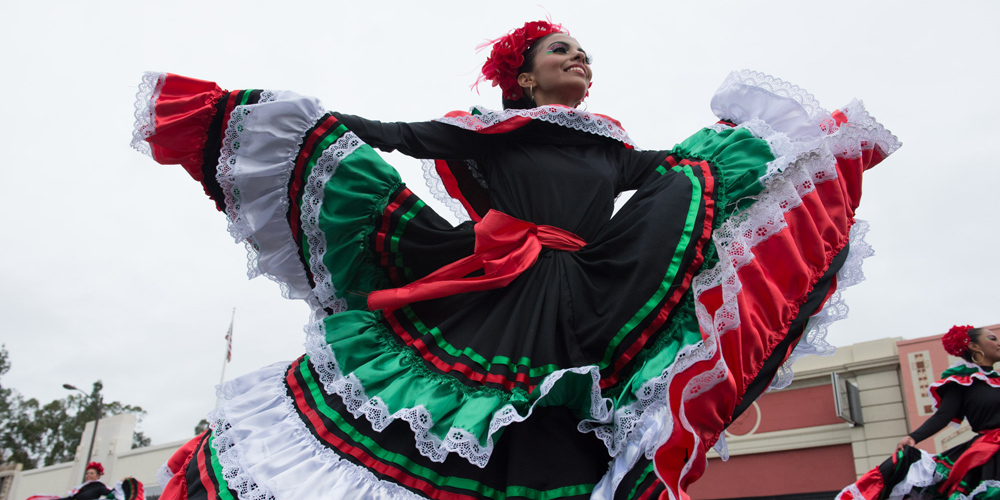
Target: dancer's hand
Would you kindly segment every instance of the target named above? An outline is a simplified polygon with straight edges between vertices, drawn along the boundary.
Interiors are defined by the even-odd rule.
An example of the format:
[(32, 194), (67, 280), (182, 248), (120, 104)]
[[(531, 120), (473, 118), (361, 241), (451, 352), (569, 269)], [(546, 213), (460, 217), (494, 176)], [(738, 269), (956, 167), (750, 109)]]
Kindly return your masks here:
[(916, 443), (914, 439), (908, 435), (907, 435), (898, 443), (896, 449), (897, 451), (902, 450), (904, 446), (910, 446), (912, 447), (916, 445)]

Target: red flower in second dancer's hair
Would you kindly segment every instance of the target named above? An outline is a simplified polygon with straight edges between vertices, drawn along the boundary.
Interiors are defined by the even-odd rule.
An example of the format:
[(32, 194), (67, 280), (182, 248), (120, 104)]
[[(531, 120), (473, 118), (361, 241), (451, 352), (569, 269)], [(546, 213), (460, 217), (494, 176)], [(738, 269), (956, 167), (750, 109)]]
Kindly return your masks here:
[(968, 332), (975, 327), (970, 325), (962, 326), (955, 325), (942, 338), (942, 343), (946, 351), (950, 354), (956, 356), (960, 356), (967, 351), (968, 347), (971, 342)]

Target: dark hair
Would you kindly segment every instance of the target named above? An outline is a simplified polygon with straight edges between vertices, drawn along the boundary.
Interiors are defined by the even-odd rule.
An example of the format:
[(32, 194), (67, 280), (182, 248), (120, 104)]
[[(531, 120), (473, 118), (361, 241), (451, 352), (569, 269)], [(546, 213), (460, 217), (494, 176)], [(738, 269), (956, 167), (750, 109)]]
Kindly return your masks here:
[[(968, 330), (968, 335), (972, 343), (977, 343), (980, 336), (989, 331), (984, 328), (973, 328)], [(966, 361), (970, 363), (974, 363), (972, 356), (973, 352), (970, 346), (963, 352), (961, 357)]]
[[(524, 73), (534, 71), (534, 64), (538, 51), (534, 49), (540, 46), (540, 43), (548, 37), (558, 33), (551, 33), (538, 39), (523, 52), (524, 61), (517, 71), (517, 75)], [(516, 100), (502, 99), (502, 105), (503, 109), (531, 109), (537, 106), (533, 98), (526, 93), (522, 92), (522, 97)]]

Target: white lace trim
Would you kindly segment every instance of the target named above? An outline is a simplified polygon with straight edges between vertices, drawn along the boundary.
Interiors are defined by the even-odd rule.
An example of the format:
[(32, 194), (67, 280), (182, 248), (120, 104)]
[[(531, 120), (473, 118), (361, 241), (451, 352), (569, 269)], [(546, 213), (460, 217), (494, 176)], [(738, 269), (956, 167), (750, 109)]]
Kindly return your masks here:
[(323, 307), (331, 309), (334, 314), (348, 310), (347, 301), (337, 296), (337, 291), (332, 281), (331, 273), (322, 260), (327, 248), (326, 236), (319, 225), (319, 214), (325, 193), (324, 186), (336, 172), (341, 160), (351, 154), (364, 143), (352, 132), (347, 132), (324, 151), (311, 172), (306, 184), (301, 205), (301, 220), (310, 250), (309, 264), (315, 283), (313, 293)]
[[(830, 119), (830, 114), (821, 107), (819, 102), (811, 93), (800, 87), (768, 74), (746, 69), (731, 72), (720, 86), (717, 94), (728, 87), (739, 85), (761, 89), (767, 93), (776, 96), (790, 99), (801, 105), (808, 114), (816, 122), (822, 122)], [(724, 119), (730, 119), (735, 117), (729, 116), (719, 116)]]
[(467, 211), (460, 201), (453, 197), (448, 193), (443, 181), (437, 171), (435, 160), (429, 160), (425, 159), (421, 160), (423, 173), (426, 185), (433, 196), (454, 214), (454, 216), (460, 223), (471, 219)]
[[(769, 144), (775, 157), (761, 181), (766, 187), (756, 198), (756, 203), (750, 208), (733, 216), (714, 233), (713, 239), (722, 261), (719, 265), (696, 276), (692, 288), (697, 297), (704, 290), (726, 284), (731, 295), (723, 306), (733, 318), (737, 317), (736, 302), (739, 286), (736, 271), (753, 260), (752, 248), (786, 227), (783, 214), (801, 204), (803, 196), (814, 190), (815, 183), (837, 179), (835, 160), (829, 153), (825, 155), (817, 153), (815, 141), (793, 141), (784, 134), (773, 130), (761, 120), (751, 120), (740, 125)], [(617, 456), (626, 445), (635, 426), (641, 424), (644, 414), (666, 404), (668, 391), (675, 375), (683, 372), (695, 363), (711, 359), (716, 349), (716, 338), (709, 336), (706, 341), (683, 348), (672, 365), (659, 376), (646, 382), (636, 394), (636, 401), (617, 410), (612, 421), (589, 420), (581, 423), (579, 429), (584, 432), (592, 431), (604, 442), (612, 456)], [(685, 390), (684, 401), (690, 400), (716, 384), (728, 375), (728, 368), (723, 364), (695, 379)], [(655, 447), (643, 451), (651, 458)], [(720, 448), (722, 456), (727, 454), (724, 443)], [(707, 320), (699, 313), (699, 322)], [(691, 426), (683, 419), (685, 427)]]
[(115, 500), (125, 500), (125, 495), (123, 487), (123, 482), (119, 480), (112, 489), (112, 494)]
[[(857, 157), (863, 150), (873, 148), (876, 144), (887, 157), (901, 147), (902, 143), (889, 131), (873, 117), (869, 114), (860, 100), (854, 99), (840, 110), (849, 120), (839, 128), (848, 128), (849, 130), (842, 133), (847, 140), (831, 144), (831, 149), (835, 155), (851, 158)], [(845, 148), (842, 153), (839, 148)]]
[(145, 140), (155, 134), (155, 103), (159, 96), (166, 78), (166, 73), (145, 72), (138, 88), (135, 104), (135, 121), (133, 129), (133, 137), (130, 144), (132, 148), (152, 158), (151, 146)]
[(486, 446), (481, 445), (477, 436), (461, 428), (451, 427), (443, 439), (429, 431), (435, 425), (432, 416), (423, 405), (400, 409), (393, 413), (379, 397), (368, 397), (362, 384), (353, 374), (344, 375), (337, 363), (331, 347), (326, 343), (323, 323), (318, 321), (306, 327), (307, 339), (305, 346), (313, 366), (319, 374), (319, 379), (327, 393), (340, 395), (347, 409), (356, 417), (365, 416), (375, 431), (380, 432), (397, 419), (405, 420), (414, 432), (417, 449), (422, 455), (435, 462), (443, 462), (452, 451), (479, 467), (485, 467), (494, 449), (493, 435), (502, 428), (529, 418), (537, 404), (543, 400), (565, 374), (591, 375), (591, 414), (602, 420), (610, 419), (612, 402), (602, 397), (600, 391), (600, 375), (597, 366), (576, 367), (557, 371), (547, 375), (534, 391), (539, 396), (523, 415), (510, 404), (503, 406), (492, 415), (486, 438)]
[(861, 493), (859, 489), (853, 482), (852, 484), (843, 489), (835, 498), (835, 500), (867, 500)]
[[(269, 486), (276, 476), (286, 473), (295, 474), (295, 469), (305, 465), (323, 469), (321, 474), (309, 475), (308, 480), (321, 475), (326, 481), (321, 487), (328, 487), (329, 483), (345, 480), (366, 490), (358, 492), (360, 498), (366, 493), (388, 499), (419, 500), (423, 498), (396, 484), (378, 479), (367, 469), (343, 460), (333, 451), (317, 440), (302, 422), (294, 408), (294, 403), (287, 395), (281, 382), (286, 366), (267, 377), (258, 384), (242, 392), (235, 389), (238, 380), (227, 383), (228, 387), (220, 388), (219, 393), (225, 397), (224, 402), (209, 415), (213, 437), (213, 444), (229, 488), (236, 490), (239, 500), (274, 500), (275, 496)], [(269, 433), (282, 442), (273, 444), (272, 452), (277, 453), (279, 447), (301, 442), (306, 449), (306, 462), (280, 463), (277, 470), (263, 471), (239, 444), (242, 440), (235, 428), (241, 423), (231, 421), (227, 414), (226, 408), (235, 398), (249, 393), (266, 394), (272, 391), (281, 395), (276, 398), (269, 396), (258, 396), (251, 406), (260, 408), (261, 413), (267, 409), (277, 409), (281, 417), (267, 422), (252, 422), (256, 427), (280, 428), (278, 432)], [(329, 494), (329, 490), (324, 488), (310, 492), (316, 495)], [(275, 369), (273, 365), (260, 371)], [(257, 478), (253, 474), (271, 476)], [(275, 461), (269, 461), (272, 469)]]
[(525, 117), (551, 123), (572, 129), (610, 138), (629, 145), (635, 147), (634, 143), (622, 127), (608, 117), (562, 106), (552, 105), (547, 105), (529, 109), (508, 109), (500, 111), (495, 111), (479, 106), (473, 107), (470, 111), (479, 114), (457, 117), (443, 117), (435, 120), (468, 130), (479, 131), (503, 122), (515, 117)]
[[(944, 477), (937, 473), (935, 463), (931, 455), (920, 449), (921, 458), (910, 465), (906, 477), (893, 488), (886, 500), (900, 500), (911, 492), (913, 488), (925, 488), (943, 481)], [(856, 482), (846, 487), (836, 496), (834, 500), (877, 500), (866, 498), (857, 486)], [(919, 494), (916, 498), (920, 498)]]
[[(289, 92), (263, 90), (260, 103), (235, 107), (231, 114), (221, 148), (216, 177), (224, 194), (230, 233), (236, 241), (245, 240), (248, 256), (248, 278), (262, 275), (279, 284), (283, 297), (304, 300), (310, 305), (314, 316), (325, 317), (324, 306), (338, 312), (346, 309), (346, 302), (338, 298), (320, 255), (310, 260), (310, 269), (324, 271), (316, 279), (316, 287), (310, 287), (306, 271), (297, 257), (298, 251), (286, 218), (289, 208), (286, 190), (294, 167), (295, 155), (302, 146), (308, 126), (320, 118), (325, 111), (318, 101)], [(361, 145), (361, 141), (351, 133), (352, 139), (339, 141), (322, 154), (323, 167), (314, 169), (308, 188), (313, 189), (316, 176), (332, 175), (336, 165), (332, 165)], [(304, 204), (300, 219), (310, 238), (310, 244), (319, 244), (314, 238), (322, 235), (316, 224), (315, 206)], [(274, 126), (251, 124), (256, 113), (268, 114), (259, 121), (274, 120)], [(244, 154), (240, 148), (254, 142), (256, 150)], [(247, 134), (256, 134), (249, 141)]]
[(792, 381), (794, 376), (792, 368), (795, 362), (807, 355), (829, 356), (835, 353), (836, 348), (826, 341), (829, 326), (835, 322), (848, 317), (849, 307), (842, 297), (842, 291), (865, 280), (862, 266), (864, 259), (874, 255), (874, 250), (864, 239), (869, 229), (868, 222), (857, 220), (850, 230), (850, 244), (847, 259), (837, 274), (837, 290), (827, 301), (823, 308), (809, 319), (806, 331), (786, 361), (780, 366), (767, 390), (769, 392), (787, 387)]
[[(829, 131), (827, 137), (817, 138), (806, 135), (790, 137), (757, 118), (751, 118), (738, 125), (767, 141), (775, 157), (761, 181), (765, 187), (752, 207), (733, 216), (713, 234), (713, 241), (720, 256), (719, 264), (695, 277), (692, 287), (696, 298), (707, 289), (722, 286), (724, 301), (714, 317), (696, 300), (696, 312), (703, 332), (708, 332), (704, 342), (683, 349), (674, 364), (659, 377), (644, 384), (635, 403), (616, 411), (614, 427), (595, 422), (581, 423), (581, 430), (593, 430), (607, 444), (613, 456), (625, 443), (638, 441), (631, 430), (645, 421), (644, 415), (666, 403), (666, 395), (675, 374), (683, 372), (695, 362), (710, 359), (716, 354), (719, 337), (739, 326), (736, 298), (741, 289), (737, 271), (753, 260), (752, 248), (785, 228), (784, 213), (800, 205), (803, 197), (814, 190), (816, 184), (837, 179), (836, 160), (829, 146), (833, 142), (846, 143), (844, 127)], [(828, 354), (832, 348), (825, 340), (828, 325), (846, 314), (846, 307), (840, 298), (840, 291), (864, 279), (860, 269), (861, 261), (873, 253), (863, 238), (868, 226), (862, 222), (851, 229), (852, 250), (844, 267), (838, 273), (838, 292), (811, 321), (809, 331), (792, 355), (799, 357), (808, 353)], [(684, 389), (679, 418), (681, 425), (697, 439), (697, 435), (685, 414), (685, 402), (708, 390), (728, 375), (728, 368), (723, 359), (710, 371), (701, 375)], [(782, 92), (814, 112), (822, 111), (808, 93), (788, 84)], [(653, 445), (644, 447), (649, 459), (674, 430), (667, 425)], [(781, 384), (790, 383), (793, 375), (787, 363), (775, 379)], [(728, 456), (725, 442), (715, 445), (721, 456)], [(686, 474), (697, 458), (691, 456), (681, 474)], [(863, 130), (879, 130), (879, 126), (857, 127)], [(864, 134), (851, 134), (855, 138), (867, 138)], [(862, 114), (863, 108), (855, 108), (853, 112)], [(719, 124), (718, 131), (731, 127)], [(638, 457), (632, 457), (630, 465), (634, 464)], [(893, 146), (889, 145), (885, 151), (892, 152)], [(781, 81), (775, 79), (772, 83), (777, 86)]]
[(156, 479), (161, 489), (165, 489), (168, 482), (172, 479), (174, 475), (174, 471), (171, 471), (167, 463), (163, 463), (157, 471), (156, 475)]
[[(932, 408), (935, 412), (938, 408), (939, 400), (933, 397), (931, 390), (942, 386), (948, 383), (954, 383), (965, 386), (970, 386), (973, 380), (979, 380), (993, 386), (1000, 386), (1000, 382), (995, 378), (989, 377), (986, 371), (980, 366), (960, 359), (959, 361), (951, 365), (948, 369), (960, 366), (975, 368), (977, 372), (966, 375), (951, 375), (946, 378), (936, 381), (928, 387), (928, 392), (933, 398)], [(958, 379), (957, 377), (970, 377), (968, 383)], [(996, 370), (989, 373), (996, 373)]]
[(994, 480), (985, 480), (980, 483), (975, 489), (970, 492), (968, 496), (958, 493), (956, 499), (957, 500), (971, 500), (979, 494), (985, 492), (989, 488), (1000, 489), (1000, 481)]

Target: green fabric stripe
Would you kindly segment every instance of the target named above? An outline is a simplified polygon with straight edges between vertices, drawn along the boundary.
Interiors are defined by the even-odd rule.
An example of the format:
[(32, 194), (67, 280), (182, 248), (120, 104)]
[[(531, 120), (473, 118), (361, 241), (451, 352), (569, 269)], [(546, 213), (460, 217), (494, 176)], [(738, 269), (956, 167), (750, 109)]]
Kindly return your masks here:
[(969, 376), (976, 373), (982, 373), (989, 378), (1000, 378), (1000, 373), (992, 370), (987, 372), (976, 367), (970, 366), (964, 364), (960, 364), (949, 368), (944, 371), (941, 376), (942, 379), (952, 376)]
[(507, 496), (518, 495), (533, 499), (542, 500), (552, 499), (577, 494), (583, 494), (593, 490), (594, 484), (564, 487), (546, 491), (519, 486), (509, 486), (503, 492), (482, 484), (472, 479), (450, 476), (443, 476), (432, 470), (417, 464), (404, 455), (386, 450), (345, 421), (341, 415), (326, 404), (323, 390), (313, 377), (307, 365), (309, 357), (305, 355), (298, 369), (317, 410), (336, 425), (340, 431), (347, 435), (356, 443), (367, 449), (368, 453), (379, 460), (397, 465), (407, 472), (439, 486), (465, 490), (490, 498), (501, 500)]
[(650, 462), (644, 470), (640, 476), (636, 483), (631, 490), (627, 498), (632, 499), (636, 498), (638, 488), (640, 487), (649, 475), (649, 474), (653, 473), (654, 467), (654, 462)]
[(218, 495), (221, 500), (237, 500), (231, 493), (228, 487), (228, 484), (224, 477), (223, 471), (217, 455), (217, 452), (213, 445), (214, 437), (212, 433), (209, 433), (208, 442), (205, 446), (210, 452), (211, 462), (210, 460), (211, 471), (215, 476), (219, 485), (219, 490)]
[(719, 210), (718, 224), (729, 217), (738, 208), (733, 201), (747, 201), (739, 204), (739, 209), (746, 209), (755, 201), (747, 197), (759, 194), (763, 187), (759, 180), (767, 171), (767, 165), (775, 160), (768, 144), (765, 140), (754, 137), (750, 131), (744, 128), (730, 128), (719, 132), (706, 128), (694, 134), (673, 149), (670, 153), (682, 158), (704, 160), (715, 166), (718, 172), (716, 191), (719, 195)]
[(703, 186), (690, 166), (674, 166), (673, 171), (685, 174), (691, 184), (692, 191), (687, 215), (682, 236), (674, 250), (668, 269), (655, 293), (616, 334), (611, 341), (599, 366), (603, 369), (611, 365), (615, 351), (624, 338), (651, 314), (659, 312), (658, 306), (670, 291), (677, 274), (681, 269), (685, 253), (688, 249), (702, 203)]
[(406, 306), (402, 309), (407, 318), (420, 333), (425, 336), (430, 335), (434, 340), (436, 345), (450, 355), (456, 357), (464, 356), (473, 361), (488, 372), (495, 365), (505, 366), (512, 372), (516, 372), (520, 366), (529, 367), (528, 375), (532, 377), (546, 375), (560, 369), (559, 365), (552, 364), (530, 368), (530, 357), (522, 357), (515, 361), (509, 357), (498, 355), (489, 360), (470, 348), (459, 349), (448, 342), (438, 328), (428, 328), (410, 307)]
[[(389, 197), (403, 184), (397, 172), (368, 145), (362, 145), (341, 160), (330, 182), (325, 184), (318, 224), (327, 239), (327, 249), (321, 259), (330, 272), (332, 282), (336, 289), (340, 290), (350, 309), (367, 310), (367, 293), (387, 286), (385, 274), (375, 261), (375, 255), (369, 245), (367, 237), (375, 231), (375, 220), (390, 202)], [(324, 148), (318, 148), (310, 160), (310, 169), (322, 152)], [(336, 130), (340, 136), (348, 130), (341, 124)]]
[[(300, 192), (296, 200), (290, 201), (300, 206), (313, 169), (324, 151), (344, 134), (348, 130), (342, 124), (328, 131), (328, 135), (315, 143), (313, 149), (304, 163), (300, 174), (303, 187)], [(308, 232), (303, 229), (300, 243), (303, 259), (303, 261), (307, 263), (311, 261), (311, 249), (308, 243)], [(304, 223), (300, 220), (300, 229)], [(300, 218), (302, 213), (300, 209)]]
[(390, 251), (396, 255), (394, 261), (397, 268), (403, 271), (405, 276), (408, 281), (413, 281), (414, 277), (411, 269), (405, 266), (403, 262), (403, 256), (399, 252), (399, 243), (405, 231), (405, 228), (409, 221), (422, 209), (427, 205), (420, 199), (404, 214), (398, 220), (396, 230), (390, 239)]
[(257, 89), (246, 89), (241, 92), (242, 95), (241, 98), (239, 105), (246, 105), (252, 92)]

